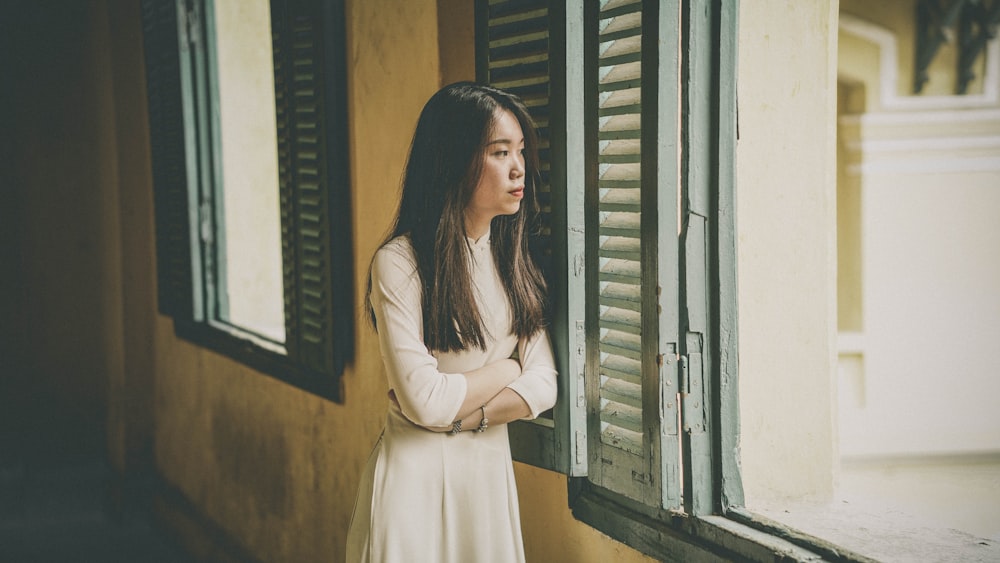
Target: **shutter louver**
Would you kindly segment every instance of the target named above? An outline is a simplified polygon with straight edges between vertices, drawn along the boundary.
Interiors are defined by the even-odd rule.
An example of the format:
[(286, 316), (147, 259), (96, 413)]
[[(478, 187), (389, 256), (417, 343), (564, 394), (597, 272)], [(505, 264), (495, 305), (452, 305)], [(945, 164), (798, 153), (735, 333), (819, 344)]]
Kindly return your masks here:
[[(275, 81), (276, 117), (278, 133), (278, 167), (282, 230), (283, 275), (285, 294), (285, 316), (288, 354), (304, 372), (315, 372), (332, 384), (345, 361), (335, 353), (333, 279), (332, 273), (334, 254), (332, 246), (330, 176), (327, 155), (327, 117), (322, 3), (308, 0), (271, 1)], [(338, 387), (334, 385), (326, 390), (336, 396)]]
[(186, 84), (187, 36), (183, 2), (146, 1), (142, 2), (142, 18), (146, 71), (155, 212), (159, 311), (181, 321), (201, 317), (193, 292), (201, 273), (195, 259), (197, 240), (191, 231), (198, 218), (192, 216), (192, 209), (197, 210), (197, 199), (188, 187), (194, 185), (192, 174), (196, 168), (187, 138), (194, 130), (190, 84)]
[(650, 292), (647, 271), (655, 271), (656, 262), (646, 259), (652, 242), (643, 238), (643, 232), (655, 232), (656, 213), (646, 218), (642, 205), (644, 191), (657, 189), (655, 178), (643, 178), (642, 126), (643, 117), (642, 2), (610, 0), (591, 7), (592, 29), (596, 26), (598, 38), (591, 51), (588, 93), (588, 122), (597, 130), (590, 133), (592, 157), (596, 158), (588, 225), (589, 256), (597, 262), (588, 284), (591, 329), (589, 390), (591, 451), (590, 478), (596, 484), (638, 501), (658, 500), (659, 476), (652, 461), (656, 456), (649, 429), (652, 422), (643, 418), (651, 401), (642, 394), (645, 388), (655, 397), (656, 378), (643, 376), (656, 371), (655, 328), (657, 306), (655, 290)]
[[(560, 398), (554, 408), (530, 422), (516, 422), (508, 426), (512, 455), (518, 461), (576, 476), (586, 475), (586, 416), (583, 401), (583, 329), (582, 246), (582, 127), (579, 110), (582, 106), (581, 75), (567, 67), (582, 57), (582, 42), (575, 37), (571, 45), (567, 35), (568, 20), (582, 16), (582, 3), (578, 0), (555, 2), (548, 0), (478, 0), (476, 6), (476, 50), (477, 80), (518, 95), (526, 105), (537, 127), (539, 139), (540, 181), (537, 194), (540, 210), (537, 227), (531, 235), (532, 253), (547, 277), (554, 312), (551, 331), (559, 372)], [(568, 108), (569, 99), (577, 99), (577, 112), (571, 119)], [(580, 162), (580, 166), (569, 166), (568, 160)]]
[(480, 80), (519, 96), (528, 109), (538, 129), (540, 174), (541, 180), (537, 193), (540, 209), (540, 233), (536, 240), (536, 257), (545, 271), (550, 271), (551, 249), (552, 200), (550, 182), (551, 161), (550, 148), (551, 88), (550, 61), (550, 17), (548, 0), (490, 0), (486, 9), (486, 45), (483, 49), (485, 56), (485, 68), (480, 71)]
[(353, 351), (353, 261), (351, 254), (345, 116), (343, 0), (270, 0), (276, 115), (283, 286), (286, 335), (284, 353), (246, 339), (239, 327), (223, 327), (225, 301), (220, 223), (222, 198), (217, 97), (212, 3), (206, 0), (142, 0), (142, 12), (153, 165), (160, 312), (173, 316), (188, 338), (222, 352), (302, 388), (339, 401), (339, 376)]
[(285, 12), (281, 3), (271, 3), (271, 23), (275, 100), (277, 154), (282, 257), (282, 276), (284, 292), (284, 312), (286, 336), (286, 350), (291, 355), (298, 328), (297, 299), (295, 224), (293, 220), (295, 205), (291, 179), (290, 122), (288, 97), (286, 93), (288, 89), (285, 37)]

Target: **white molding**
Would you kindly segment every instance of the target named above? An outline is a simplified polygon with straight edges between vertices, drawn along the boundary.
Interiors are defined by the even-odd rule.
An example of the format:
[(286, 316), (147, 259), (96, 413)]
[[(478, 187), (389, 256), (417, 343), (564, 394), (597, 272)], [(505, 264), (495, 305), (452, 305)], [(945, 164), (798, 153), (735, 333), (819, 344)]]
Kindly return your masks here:
[(987, 43), (985, 71), (983, 79), (984, 91), (979, 94), (927, 96), (900, 96), (897, 91), (899, 58), (896, 37), (890, 30), (848, 14), (841, 14), (839, 20), (839, 31), (857, 37), (875, 44), (879, 49), (880, 70), (878, 87), (881, 107), (887, 110), (921, 110), (944, 109), (979, 108), (995, 106), (1000, 102), (1000, 38), (994, 38)]
[(926, 158), (918, 156), (848, 165), (845, 171), (848, 176), (864, 176), (878, 174), (888, 174), (903, 175), (907, 174), (966, 173), (1000, 172), (1000, 157), (962, 158)]
[(863, 355), (865, 351), (865, 335), (863, 332), (849, 331), (840, 331), (838, 334), (838, 355)]
[(869, 154), (876, 153), (880, 154), (900, 152), (905, 153), (920, 151), (945, 151), (987, 149), (996, 149), (1000, 155), (1000, 134), (991, 136), (957, 137), (929, 137), (906, 139), (868, 139), (845, 142), (846, 148), (853, 151), (859, 151)]
[(950, 108), (942, 110), (928, 110), (916, 112), (897, 113), (887, 112), (874, 112), (844, 115), (839, 117), (840, 122), (845, 125), (912, 125), (950, 123), (980, 123), (990, 121), (997, 121), (1000, 127), (1000, 109), (992, 108), (981, 108), (959, 109)]

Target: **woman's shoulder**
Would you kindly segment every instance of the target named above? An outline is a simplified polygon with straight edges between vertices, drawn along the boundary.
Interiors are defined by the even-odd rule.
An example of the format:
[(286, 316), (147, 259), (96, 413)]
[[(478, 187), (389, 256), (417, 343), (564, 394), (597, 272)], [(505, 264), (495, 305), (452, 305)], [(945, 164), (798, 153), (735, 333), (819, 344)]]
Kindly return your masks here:
[(376, 252), (375, 259), (383, 261), (387, 260), (398, 261), (402, 260), (408, 262), (415, 263), (415, 253), (411, 241), (407, 235), (401, 235), (391, 239), (382, 245)]
[(372, 277), (379, 279), (396, 277), (411, 278), (416, 272), (416, 260), (413, 248), (408, 236), (402, 235), (394, 238), (382, 245), (375, 253), (372, 264)]

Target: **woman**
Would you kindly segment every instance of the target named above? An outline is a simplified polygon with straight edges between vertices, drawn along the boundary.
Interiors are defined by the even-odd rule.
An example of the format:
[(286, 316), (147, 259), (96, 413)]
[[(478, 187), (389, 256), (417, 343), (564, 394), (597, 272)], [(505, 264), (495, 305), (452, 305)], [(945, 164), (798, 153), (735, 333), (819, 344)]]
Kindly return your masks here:
[(537, 212), (538, 160), (536, 134), (529, 114), (517, 98), (496, 88), (459, 82), (441, 89), (427, 102), (417, 124), (404, 177), (400, 210), (391, 236), (373, 256), (367, 301), (376, 327), (390, 388), (390, 403), (385, 428), (364, 470), (348, 537), (348, 562), (524, 562), (518, 507), (506, 422), (533, 418), (555, 404), (556, 374), (549, 338), (544, 327), (544, 281), (529, 253), (526, 233)]

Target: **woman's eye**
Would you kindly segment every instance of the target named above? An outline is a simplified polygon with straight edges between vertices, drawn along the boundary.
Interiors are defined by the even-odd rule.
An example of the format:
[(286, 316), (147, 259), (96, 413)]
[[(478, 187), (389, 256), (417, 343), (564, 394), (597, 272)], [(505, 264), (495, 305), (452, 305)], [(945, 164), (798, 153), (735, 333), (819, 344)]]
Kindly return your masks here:
[(503, 151), (498, 151), (494, 154), (497, 156), (502, 157), (506, 157), (509, 155), (509, 151), (505, 150), (501, 150)]

